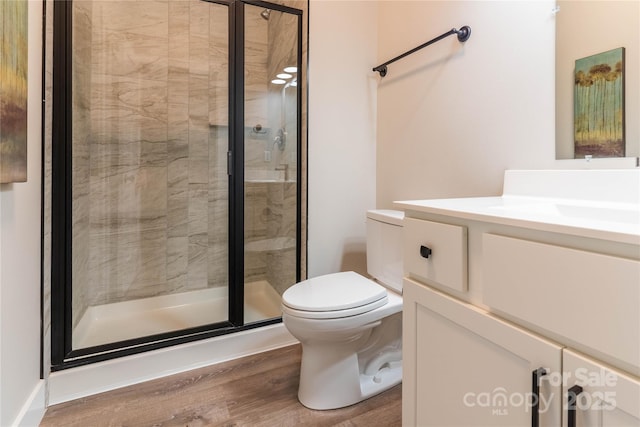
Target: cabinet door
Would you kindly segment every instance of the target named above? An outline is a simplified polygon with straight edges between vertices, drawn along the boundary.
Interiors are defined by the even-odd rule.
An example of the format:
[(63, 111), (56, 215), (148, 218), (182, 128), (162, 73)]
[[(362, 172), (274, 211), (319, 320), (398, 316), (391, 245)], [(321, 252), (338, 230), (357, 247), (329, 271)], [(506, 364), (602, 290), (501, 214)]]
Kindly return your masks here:
[[(409, 426), (531, 426), (533, 407), (533, 372), (543, 367), (549, 374), (560, 373), (562, 348), (488, 314), (484, 311), (408, 279), (404, 280), (403, 334), (403, 424)], [(561, 381), (547, 381), (553, 375), (546, 375), (539, 382), (539, 426), (561, 426)]]
[[(563, 390), (564, 422), (564, 427), (640, 427), (640, 383), (637, 379), (607, 367), (570, 350), (564, 349), (563, 354), (563, 367), (565, 378)], [(575, 397), (569, 398), (569, 389)], [(573, 415), (569, 412), (573, 405)]]

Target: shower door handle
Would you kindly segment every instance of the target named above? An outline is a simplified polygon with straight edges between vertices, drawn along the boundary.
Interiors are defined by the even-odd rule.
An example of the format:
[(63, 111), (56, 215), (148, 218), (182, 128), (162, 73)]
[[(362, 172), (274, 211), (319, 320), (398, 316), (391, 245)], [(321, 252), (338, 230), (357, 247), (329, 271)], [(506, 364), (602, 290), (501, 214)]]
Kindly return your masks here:
[(227, 154), (227, 173), (230, 177), (233, 173), (233, 162), (232, 151), (228, 151)]

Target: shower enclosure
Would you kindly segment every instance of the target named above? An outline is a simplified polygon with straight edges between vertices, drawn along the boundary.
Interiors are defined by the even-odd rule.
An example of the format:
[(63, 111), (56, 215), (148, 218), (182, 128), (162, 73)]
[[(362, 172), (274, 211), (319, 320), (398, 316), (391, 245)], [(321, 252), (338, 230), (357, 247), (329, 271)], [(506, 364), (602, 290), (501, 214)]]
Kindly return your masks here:
[(54, 370), (273, 323), (280, 321), (280, 297), (285, 290), (303, 277), (304, 221), (302, 216), (304, 132), (302, 128), (303, 46), (302, 21), (308, 3), (294, 0), (276, 3), (234, 0), (75, 0), (54, 3), (54, 101), (52, 212), (52, 361)]

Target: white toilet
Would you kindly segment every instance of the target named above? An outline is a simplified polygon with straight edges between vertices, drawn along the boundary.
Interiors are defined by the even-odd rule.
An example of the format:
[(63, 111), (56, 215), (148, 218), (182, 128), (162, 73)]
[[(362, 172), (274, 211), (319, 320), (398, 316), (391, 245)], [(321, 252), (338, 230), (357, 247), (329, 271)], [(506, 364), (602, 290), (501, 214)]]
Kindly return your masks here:
[(301, 403), (309, 408), (322, 410), (339, 408), (354, 404), (381, 392), (401, 382), (402, 376), (402, 295), (402, 212), (386, 210), (367, 211), (367, 267), (369, 274), (375, 278), (375, 282), (354, 272), (343, 272), (316, 277), (297, 283), (284, 292), (282, 299), (283, 321), (289, 332), (301, 342), (303, 352), (298, 397)]

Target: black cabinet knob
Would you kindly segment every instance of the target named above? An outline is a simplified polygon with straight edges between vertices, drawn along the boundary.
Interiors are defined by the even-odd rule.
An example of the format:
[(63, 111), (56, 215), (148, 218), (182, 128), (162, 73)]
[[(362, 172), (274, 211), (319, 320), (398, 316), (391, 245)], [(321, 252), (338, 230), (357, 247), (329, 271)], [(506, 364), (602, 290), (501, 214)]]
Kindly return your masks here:
[(420, 255), (424, 258), (428, 258), (431, 256), (432, 252), (433, 251), (429, 248), (423, 245), (421, 245), (420, 248)]

